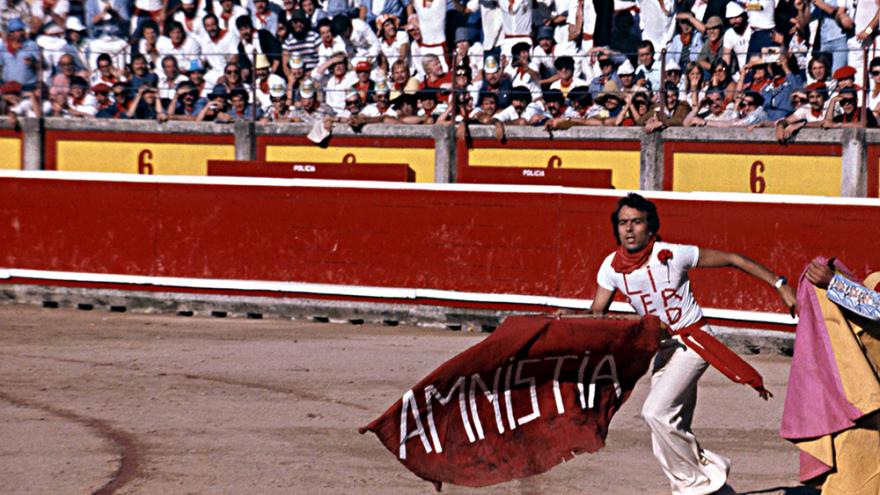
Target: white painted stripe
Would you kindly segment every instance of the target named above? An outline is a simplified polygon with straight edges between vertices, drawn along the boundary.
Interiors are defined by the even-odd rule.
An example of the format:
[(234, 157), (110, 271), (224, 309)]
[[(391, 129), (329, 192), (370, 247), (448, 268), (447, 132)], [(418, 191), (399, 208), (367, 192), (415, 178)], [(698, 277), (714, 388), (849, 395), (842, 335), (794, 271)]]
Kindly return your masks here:
[[(14, 269), (0, 269), (0, 278), (24, 278), (41, 280), (138, 285), (177, 288), (277, 292), (409, 300), (426, 299), (488, 303), (517, 304), (578, 309), (588, 309), (592, 300), (515, 294), (484, 293), (431, 289), (398, 288), (293, 282), (248, 280), (165, 277), (74, 272)], [(742, 321), (793, 325), (797, 322), (786, 314), (723, 309), (703, 308), (705, 317)], [(610, 309), (615, 312), (634, 313), (633, 309), (624, 302), (613, 302)]]
[[(337, 180), (323, 179), (279, 179), (275, 178), (153, 175), (127, 174), (91, 172), (38, 171), (0, 170), (0, 178), (37, 179), (113, 182), (210, 185), (336, 188), (388, 190), (410, 190), (431, 191), (562, 194), (578, 196), (620, 197), (628, 192), (624, 190), (577, 188), (559, 186), (437, 183), (417, 183)], [(880, 207), (880, 198), (860, 198), (739, 193), (700, 192), (634, 191), (649, 198), (685, 201), (738, 202), (752, 203), (840, 205)]]

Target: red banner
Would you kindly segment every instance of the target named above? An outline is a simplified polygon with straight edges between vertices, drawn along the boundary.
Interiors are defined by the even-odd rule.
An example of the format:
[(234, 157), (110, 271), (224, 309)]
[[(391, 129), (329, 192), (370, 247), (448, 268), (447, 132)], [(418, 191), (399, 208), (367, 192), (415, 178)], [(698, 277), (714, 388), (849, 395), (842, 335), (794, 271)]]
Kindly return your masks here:
[(651, 358), (658, 348), (660, 321), (651, 315), (642, 319), (581, 317), (517, 316), (509, 318), (486, 339), (443, 364), (407, 392), (381, 416), (359, 431), (376, 433), (382, 443), (411, 471), (439, 488), (442, 482), (479, 487), (542, 473), (581, 452), (594, 452), (603, 447), (609, 424), (614, 414), (627, 399), (639, 378), (647, 371)]

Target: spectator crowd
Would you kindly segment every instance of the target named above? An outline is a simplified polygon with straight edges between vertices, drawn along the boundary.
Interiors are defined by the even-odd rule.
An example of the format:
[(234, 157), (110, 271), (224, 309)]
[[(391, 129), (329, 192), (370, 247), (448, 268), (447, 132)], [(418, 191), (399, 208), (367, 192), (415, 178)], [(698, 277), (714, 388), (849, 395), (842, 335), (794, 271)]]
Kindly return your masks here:
[(647, 133), (670, 126), (774, 127), (782, 142), (804, 127), (875, 127), (880, 106), (880, 57), (874, 57), (879, 0), (467, 0), (1, 0), (0, 112), (8, 116), (177, 120), (228, 122), (242, 119), (269, 122), (345, 123), (355, 127), (376, 122), (419, 124), (465, 122), (495, 125), (500, 132), (508, 125), (535, 125), (552, 130), (580, 126), (642, 126)]

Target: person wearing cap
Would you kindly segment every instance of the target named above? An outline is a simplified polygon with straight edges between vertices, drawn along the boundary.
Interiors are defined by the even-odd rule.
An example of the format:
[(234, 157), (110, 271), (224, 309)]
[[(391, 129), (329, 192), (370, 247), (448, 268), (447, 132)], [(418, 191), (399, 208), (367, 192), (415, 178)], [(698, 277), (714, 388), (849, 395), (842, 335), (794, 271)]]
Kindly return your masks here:
[(291, 110), (289, 117), (291, 122), (300, 122), (312, 125), (316, 120), (320, 120), (324, 122), (325, 126), (329, 127), (335, 119), (335, 111), (328, 105), (319, 101), (317, 97), (317, 92), (314, 81), (308, 78), (302, 82), (299, 91), (299, 99), (298, 104), (295, 108)]
[(290, 80), (292, 69), (301, 69), (304, 73), (311, 70), (318, 64), (318, 51), (317, 47), (320, 42), (320, 38), (317, 32), (312, 30), (310, 20), (303, 9), (296, 9), (289, 20), (288, 36), (283, 40), (282, 67)]
[(512, 88), (510, 92), (510, 105), (494, 115), (493, 119), (506, 125), (530, 125), (538, 123), (544, 119), (543, 111), (539, 105), (533, 103), (531, 92), (527, 87), (520, 86)]
[[(192, 36), (201, 42), (201, 40), (205, 35), (203, 18), (207, 13), (201, 4), (201, 0), (181, 0), (180, 9), (172, 15), (172, 20), (181, 24), (186, 32), (188, 36)], [(203, 47), (203, 52), (207, 54), (209, 51)]]
[(685, 88), (685, 82), (683, 79), (683, 72), (680, 66), (673, 60), (669, 60), (666, 65), (665, 70), (666, 80), (674, 83), (682, 92)]
[(173, 56), (177, 59), (179, 66), (184, 67), (190, 66), (191, 61), (200, 59), (202, 51), (201, 46), (194, 36), (188, 36), (182, 25), (178, 22), (172, 21), (168, 23), (167, 32), (167, 36), (160, 36), (156, 43), (156, 49), (160, 57), (169, 56)]
[(597, 97), (603, 90), (607, 82), (617, 79), (615, 70), (616, 66), (615, 61), (609, 55), (608, 51), (603, 50), (596, 52), (596, 60), (595, 64), (599, 66), (599, 71), (590, 81), (588, 85), (589, 90), (593, 98)]
[(723, 30), (724, 22), (721, 17), (715, 16), (711, 16), (705, 24), (705, 41), (697, 59), (699, 64), (705, 71), (709, 71), (713, 65), (724, 56), (724, 49)]
[(156, 87), (148, 84), (146, 84), (139, 87), (135, 96), (129, 104), (126, 114), (126, 118), (130, 119), (151, 120), (155, 120), (164, 110), (158, 95), (158, 91)]
[(246, 80), (250, 79), (254, 54), (267, 56), (271, 72), (276, 73), (281, 62), (281, 45), (272, 31), (264, 29), (255, 29), (250, 17), (243, 16), (234, 20), (239, 34), (239, 41), (237, 49), (239, 65), (242, 69), (243, 78)]
[(355, 65), (355, 72), (357, 80), (353, 85), (353, 89), (358, 92), (361, 100), (364, 104), (373, 102), (372, 97), (374, 88), (376, 83), (371, 79), (371, 75), (373, 68), (371, 63), (366, 60), (360, 60)]
[(799, 130), (805, 127), (821, 127), (825, 121), (826, 112), (825, 108), (828, 97), (827, 86), (821, 82), (815, 82), (804, 88), (807, 94), (808, 104), (798, 108), (789, 116), (776, 122), (776, 134), (777, 140), (781, 143), (787, 143), (794, 137)]
[(553, 28), (549, 26), (542, 26), (538, 28), (536, 39), (537, 43), (532, 48), (531, 57), (537, 64), (541, 80), (541, 84), (549, 84), (553, 82), (553, 77), (556, 73), (555, 67), (553, 62), (556, 54), (557, 46)]
[(382, 14), (377, 17), (375, 21), (377, 28), (377, 34), (381, 56), (379, 66), (383, 73), (388, 74), (391, 66), (398, 60), (408, 60), (410, 52), (410, 41), (408, 36), (405, 31), (399, 30), (399, 18), (391, 14)]
[(364, 106), (359, 115), (363, 119), (364, 123), (373, 123), (384, 122), (386, 117), (396, 119), (397, 115), (391, 107), (391, 101), (389, 97), (389, 88), (387, 84), (384, 80), (379, 80), (375, 85), (373, 92), (374, 103)]
[[(503, 72), (497, 59), (494, 56), (490, 55), (484, 58), (483, 77), (483, 81), (479, 91), (481, 95), (487, 92), (491, 92), (496, 93), (498, 109), (505, 108), (511, 104), (510, 93), (513, 87), (511, 80)], [(477, 102), (478, 106), (481, 103)]]
[(836, 82), (834, 93), (848, 88), (857, 90), (862, 89), (856, 84), (855, 79), (857, 71), (854, 67), (848, 66), (843, 66), (834, 71), (831, 78)]
[(205, 68), (198, 59), (191, 60), (187, 69), (186, 74), (189, 80), (197, 90), (197, 93), (201, 98), (207, 95), (213, 85), (208, 84), (204, 77), (206, 72)]
[(768, 78), (769, 82), (761, 91), (761, 95), (764, 99), (764, 109), (767, 113), (769, 120), (773, 122), (786, 117), (794, 111), (797, 105), (791, 105), (792, 92), (804, 86), (804, 81), (800, 74), (792, 71), (787, 54), (781, 53), (776, 63), (768, 64)]
[(555, 61), (555, 65), (559, 78), (551, 84), (550, 89), (560, 90), (563, 95), (567, 98), (568, 92), (573, 88), (582, 86), (589, 87), (587, 82), (574, 76), (574, 71), (575, 67), (573, 58), (567, 55), (558, 57)]
[(748, 50), (749, 44), (753, 31), (748, 22), (748, 18), (744, 9), (739, 3), (731, 1), (726, 5), (725, 16), (730, 27), (725, 32), (723, 38), (723, 45), (724, 53), (723, 58), (729, 66), (743, 67), (746, 63), (748, 59)]
[[(847, 33), (852, 27), (852, 20), (846, 13), (844, 0), (814, 0), (808, 3), (812, 6), (809, 16), (798, 15), (798, 29), (809, 30), (809, 24), (813, 21), (819, 21), (818, 37), (821, 50), (831, 57), (832, 71), (847, 64), (848, 57), (847, 50)], [(841, 26), (845, 19), (847, 26)]]
[(128, 107), (128, 100), (119, 96), (127, 95), (127, 91), (125, 90), (124, 83), (118, 83), (122, 86), (118, 97), (111, 86), (104, 83), (100, 83), (92, 87), (92, 91), (95, 96), (97, 112), (94, 117), (102, 119), (113, 119), (126, 118), (126, 114)]
[(689, 63), (697, 61), (703, 46), (703, 38), (700, 30), (694, 28), (698, 24), (701, 30), (705, 30), (705, 26), (697, 20), (693, 13), (689, 12), (676, 14), (677, 29), (675, 34), (667, 47), (666, 58), (667, 68), (673, 60), (679, 68), (686, 67)]
[(66, 109), (69, 116), (74, 117), (83, 118), (94, 117), (97, 112), (97, 100), (89, 91), (89, 82), (83, 78), (75, 75), (71, 80), (68, 98), (66, 105)]
[(226, 63), (237, 48), (238, 41), (234, 34), (227, 31), (221, 30), (217, 16), (210, 12), (202, 18), (202, 35), (199, 42), (204, 56), (204, 60), (207, 70), (205, 80), (211, 85), (215, 85), (224, 74)]
[(626, 106), (624, 101), (617, 92), (606, 91), (600, 94), (596, 99), (596, 104), (600, 107), (594, 116), (601, 120), (604, 126), (609, 126), (634, 125), (634, 120), (637, 116), (647, 112), (647, 101), (642, 93), (627, 96)]
[[(861, 109), (858, 103), (858, 91), (854, 88), (848, 87), (838, 91), (838, 92), (829, 102), (822, 128), (857, 128), (862, 127), (861, 114)], [(878, 128), (877, 120), (872, 111), (866, 111), (866, 128)], [(834, 112), (839, 105), (840, 112)]]
[(471, 35), (471, 30), (466, 27), (460, 27), (455, 30), (453, 62), (455, 66), (459, 66), (465, 63), (469, 66), (472, 73), (478, 72), (483, 66), (484, 51), (483, 46), (479, 41), (474, 42)]
[(7, 21), (7, 31), (4, 48), (0, 50), (0, 69), (2, 69), (2, 79), (20, 82), (25, 92), (35, 89), (37, 82), (37, 73), (40, 56), (39, 48), (36, 43), (28, 39), (25, 30), (25, 24), (18, 18)]
[(65, 38), (67, 42), (62, 49), (63, 53), (71, 55), (74, 59), (75, 69), (77, 73), (83, 72), (87, 71), (88, 63), (87, 65), (88, 58), (86, 50), (87, 46), (85, 34), (87, 30), (78, 17), (72, 16), (68, 16), (65, 25)]
[(269, 87), (270, 105), (263, 109), (264, 113), (261, 122), (285, 122), (289, 121), (290, 105), (292, 101), (290, 92), (286, 83), (282, 77), (275, 74), (269, 75)]
[(269, 87), (270, 83), (269, 78), (275, 74), (270, 71), (270, 66), (268, 57), (262, 54), (258, 54), (255, 61), (255, 67), (256, 99), (254, 103), (259, 109), (264, 110), (270, 106), (271, 102), (269, 92)]

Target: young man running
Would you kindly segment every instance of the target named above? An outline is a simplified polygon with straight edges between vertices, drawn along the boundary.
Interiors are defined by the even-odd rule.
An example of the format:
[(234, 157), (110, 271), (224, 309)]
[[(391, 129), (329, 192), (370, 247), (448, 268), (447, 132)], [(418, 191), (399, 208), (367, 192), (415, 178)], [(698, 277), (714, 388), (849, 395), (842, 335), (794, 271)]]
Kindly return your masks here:
[[(604, 260), (598, 272), (598, 286), (590, 311), (595, 314), (606, 314), (616, 291), (620, 290), (638, 314), (656, 314), (674, 333), (702, 330), (712, 334), (690, 289), (688, 270), (697, 267), (735, 267), (775, 287), (784, 304), (794, 312), (796, 300), (794, 292), (782, 276), (778, 276), (762, 265), (739, 254), (683, 245), (660, 242), (659, 235), (660, 221), (655, 204), (634, 192), (620, 199), (611, 219), (619, 248)], [(730, 465), (729, 459), (700, 447), (691, 429), (697, 394), (697, 382), (708, 366), (707, 362), (691, 348), (686, 346), (682, 336), (675, 336), (663, 342), (653, 364), (651, 388), (642, 409), (642, 416), (651, 429), (654, 454), (670, 481), (672, 493), (676, 495), (704, 495), (713, 493), (725, 487)], [(759, 386), (762, 395), (766, 400), (766, 392)]]

